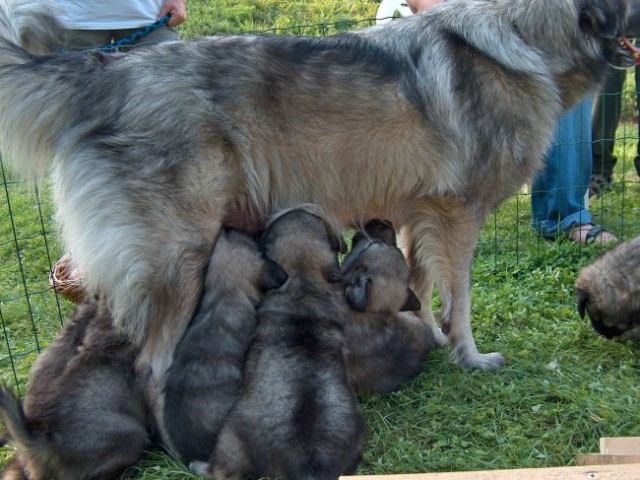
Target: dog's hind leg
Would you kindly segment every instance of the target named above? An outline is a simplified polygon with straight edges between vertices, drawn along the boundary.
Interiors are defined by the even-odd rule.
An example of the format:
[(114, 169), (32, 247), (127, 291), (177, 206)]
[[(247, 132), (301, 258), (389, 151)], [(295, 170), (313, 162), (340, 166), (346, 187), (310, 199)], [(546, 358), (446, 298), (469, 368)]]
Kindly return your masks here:
[(471, 328), (471, 270), (476, 240), (484, 217), (461, 203), (449, 201), (439, 202), (429, 199), (416, 206), (406, 226), (411, 243), (408, 256), (412, 269), (412, 285), (424, 305), (429, 303), (434, 279), (437, 285), (441, 303), (440, 315), (441, 323), (456, 362), (465, 367), (483, 369), (497, 368), (504, 363), (504, 358), (498, 352), (483, 354), (478, 352)]
[[(173, 351), (195, 312), (204, 284), (204, 274), (232, 192), (231, 175), (223, 162), (224, 154), (215, 150), (203, 153), (183, 148), (179, 153), (180, 158), (158, 158), (157, 151), (142, 144), (127, 145), (123, 139), (120, 149), (115, 149), (122, 158), (110, 155), (100, 142), (79, 150), (70, 162), (64, 164), (55, 173), (54, 181), (58, 218), (62, 225), (66, 243), (76, 261), (88, 293), (100, 292), (106, 296), (116, 326), (123, 329), (140, 351), (134, 368), (145, 388), (147, 399), (157, 421), (162, 419), (162, 393), (165, 374), (173, 359)], [(86, 169), (73, 168), (81, 159), (92, 165), (89, 176)], [(134, 160), (143, 153), (150, 159), (147, 163)]]
[[(164, 388), (166, 373), (172, 362), (174, 349), (184, 333), (194, 313), (202, 291), (206, 266), (210, 257), (213, 241), (209, 239), (193, 237), (169, 246), (173, 251), (168, 253), (165, 258), (167, 262), (157, 282), (154, 286), (155, 290), (148, 292), (150, 319), (146, 337), (142, 343), (140, 353), (136, 361), (136, 371), (142, 380), (145, 388), (147, 401), (152, 411), (162, 438), (166, 441), (169, 437), (164, 427)], [(175, 454), (170, 444), (165, 445)]]

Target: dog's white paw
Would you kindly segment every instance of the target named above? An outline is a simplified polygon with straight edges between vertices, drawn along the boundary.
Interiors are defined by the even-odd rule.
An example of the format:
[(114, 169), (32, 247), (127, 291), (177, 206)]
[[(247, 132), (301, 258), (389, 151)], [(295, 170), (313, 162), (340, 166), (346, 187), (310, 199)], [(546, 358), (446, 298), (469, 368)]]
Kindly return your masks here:
[(505, 359), (500, 353), (494, 352), (483, 354), (476, 351), (475, 352), (463, 349), (454, 349), (453, 353), (456, 363), (466, 368), (482, 370), (492, 370), (497, 369), (504, 365)]

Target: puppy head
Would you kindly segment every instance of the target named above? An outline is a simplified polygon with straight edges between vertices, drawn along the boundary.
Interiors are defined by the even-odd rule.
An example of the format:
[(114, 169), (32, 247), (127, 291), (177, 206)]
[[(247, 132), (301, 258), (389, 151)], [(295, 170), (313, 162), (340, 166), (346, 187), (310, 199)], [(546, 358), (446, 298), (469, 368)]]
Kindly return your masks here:
[(267, 290), (280, 287), (286, 280), (287, 276), (283, 269), (274, 261), (266, 258), (262, 255), (258, 246), (254, 239), (239, 231), (231, 229), (224, 229), (220, 233), (216, 241), (209, 265), (205, 283), (205, 291), (214, 291), (220, 288), (229, 288), (240, 289), (248, 293), (254, 291)]
[(619, 336), (632, 329), (640, 324), (640, 310), (629, 308), (631, 302), (627, 291), (612, 286), (603, 275), (601, 270), (592, 264), (581, 270), (575, 284), (575, 289), (577, 300), (577, 310), (582, 319), (587, 313), (595, 331), (609, 339)]
[(261, 247), (265, 255), (283, 268), (289, 276), (300, 275), (321, 275), (324, 279), (333, 283), (339, 279), (338, 253), (344, 251), (344, 242), (336, 228), (327, 218), (318, 207), (304, 205), (299, 207), (285, 210), (278, 213), (269, 221), (266, 228), (261, 237)]
[(396, 245), (394, 229), (388, 221), (374, 220), (367, 224), (355, 234), (352, 243), (352, 249), (344, 260), (342, 267), (342, 279), (345, 289), (347, 301), (352, 309), (358, 312), (385, 312), (394, 313), (400, 311), (415, 311), (421, 308), (420, 302), (415, 294), (409, 287), (409, 268), (401, 251)]

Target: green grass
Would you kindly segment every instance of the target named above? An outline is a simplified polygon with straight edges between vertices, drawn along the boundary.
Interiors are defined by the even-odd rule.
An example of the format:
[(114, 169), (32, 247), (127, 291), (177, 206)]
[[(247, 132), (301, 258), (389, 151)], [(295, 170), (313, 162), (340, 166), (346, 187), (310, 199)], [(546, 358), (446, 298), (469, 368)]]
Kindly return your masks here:
[[(608, 341), (594, 333), (588, 322), (576, 314), (573, 286), (578, 271), (601, 251), (596, 247), (582, 247), (561, 239), (553, 243), (539, 238), (531, 229), (530, 200), (525, 188), (486, 220), (477, 250), (472, 280), (474, 332), (480, 351), (500, 351), (507, 357), (507, 366), (496, 372), (465, 371), (450, 362), (448, 350), (433, 352), (421, 376), (392, 395), (373, 395), (361, 398), (369, 429), (368, 444), (358, 473), (369, 474), (559, 466), (572, 464), (578, 453), (597, 451), (600, 436), (640, 436), (640, 345), (630, 340)], [(5, 180), (0, 202), (0, 379), (24, 391), (29, 368), (39, 350), (49, 343), (71, 311), (71, 303), (57, 298), (48, 287), (48, 271), (61, 254), (48, 191), (42, 191), (40, 207), (26, 185)], [(180, 30), (185, 37), (213, 33), (288, 27), (373, 18), (378, 3), (371, 1), (304, 0), (290, 1), (245, 0), (189, 1), (190, 19)], [(616, 185), (589, 204), (597, 220), (625, 240), (640, 233), (640, 186), (632, 164), (637, 140), (637, 124), (623, 124), (618, 131)], [(151, 452), (134, 468), (135, 478), (153, 480), (198, 478), (160, 452)], [(10, 448), (0, 449), (0, 464), (10, 455)], [(311, 27), (300, 31), (318, 33), (325, 27)]]

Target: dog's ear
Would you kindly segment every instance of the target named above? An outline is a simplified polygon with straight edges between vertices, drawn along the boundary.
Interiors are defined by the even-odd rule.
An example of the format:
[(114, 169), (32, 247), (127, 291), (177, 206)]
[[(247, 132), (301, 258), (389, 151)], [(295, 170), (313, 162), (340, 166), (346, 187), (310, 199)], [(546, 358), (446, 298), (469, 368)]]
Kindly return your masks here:
[(623, 33), (624, 28), (621, 23), (624, 19), (620, 17), (620, 13), (618, 10), (619, 2), (607, 0), (609, 1), (587, 2), (586, 6), (581, 10), (579, 17), (579, 25), (582, 30), (593, 34), (600, 38), (609, 39), (618, 39)]
[(288, 275), (282, 267), (276, 262), (269, 258), (264, 257), (264, 265), (261, 273), (260, 284), (260, 288), (264, 291), (276, 289), (282, 286), (288, 278)]
[(640, 37), (640, 2), (635, 1), (630, 3), (629, 7), (629, 11), (626, 19), (626, 23), (624, 31), (624, 36), (631, 38)]
[(582, 290), (578, 290), (577, 295), (577, 310), (581, 318), (584, 319), (586, 311), (586, 306), (588, 301), (588, 297), (587, 293)]
[(415, 293), (411, 289), (407, 289), (407, 298), (404, 305), (401, 307), (400, 311), (419, 311), (421, 308), (421, 303), (419, 299)]
[(336, 234), (338, 235), (332, 236), (332, 248), (340, 254), (346, 254), (348, 250), (348, 247), (342, 235)]
[(375, 219), (366, 223), (364, 227), (364, 232), (370, 237), (384, 242), (395, 247), (397, 247), (396, 233), (391, 222), (386, 220), (379, 219)]
[(368, 240), (366, 236), (361, 230), (357, 230), (354, 234), (351, 241), (351, 249), (354, 249), (357, 245), (359, 243), (364, 240)]
[(351, 283), (346, 286), (345, 291), (346, 298), (350, 308), (357, 312), (364, 313), (368, 306), (371, 289), (372, 281), (371, 275), (367, 272), (362, 271), (355, 274)]

